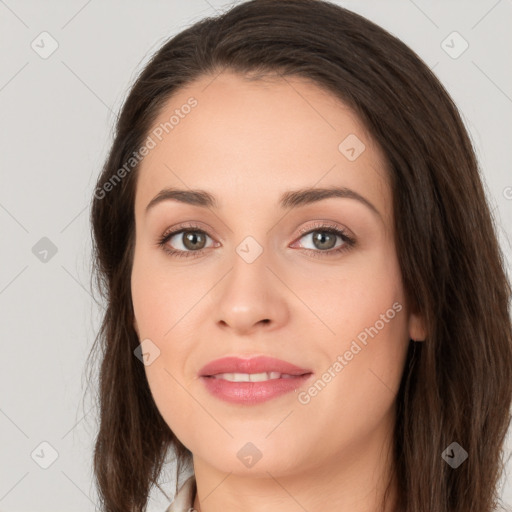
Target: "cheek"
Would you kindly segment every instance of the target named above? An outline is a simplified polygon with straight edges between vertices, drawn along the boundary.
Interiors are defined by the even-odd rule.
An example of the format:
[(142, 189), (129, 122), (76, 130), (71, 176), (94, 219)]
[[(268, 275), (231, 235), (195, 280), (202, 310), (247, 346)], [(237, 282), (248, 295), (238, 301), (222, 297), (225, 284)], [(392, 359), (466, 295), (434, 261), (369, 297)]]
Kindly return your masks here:
[[(144, 368), (151, 394), (158, 410), (171, 430), (179, 435), (180, 440), (189, 448), (186, 443), (187, 426), (189, 419), (194, 413), (194, 401), (190, 399), (190, 394), (185, 390), (190, 384), (183, 379), (183, 370), (191, 347), (187, 341), (190, 337), (184, 331), (188, 322), (179, 320), (186, 314), (186, 305), (190, 303), (184, 295), (192, 293), (186, 287), (179, 294), (175, 291), (180, 289), (174, 279), (172, 287), (153, 270), (139, 265), (135, 260), (132, 275), (132, 301), (140, 339), (155, 354), (149, 364), (145, 364)], [(179, 337), (180, 343), (172, 342)]]
[[(303, 397), (304, 403), (311, 399), (311, 407), (335, 409), (342, 416), (353, 419), (353, 428), (367, 428), (366, 423), (378, 422), (391, 406), (399, 387), (408, 346), (406, 310), (398, 262), (391, 247), (380, 252), (368, 253), (366, 258), (353, 259), (353, 266), (348, 266), (339, 272), (338, 279), (332, 271), (329, 276), (320, 276), (320, 281), (307, 293), (305, 284), (302, 293), (311, 309), (316, 312), (323, 324), (314, 320), (309, 323), (316, 325), (316, 331), (323, 334), (316, 334), (317, 346), (325, 356), (324, 374), (320, 368), (320, 383)], [(310, 327), (310, 336), (314, 337), (314, 329)]]
[(294, 281), (298, 297), (302, 297), (312, 313), (309, 324), (315, 327), (318, 333), (316, 339), (321, 342), (330, 354), (336, 353), (358, 337), (364, 343), (365, 339), (381, 339), (378, 350), (385, 354), (387, 341), (391, 346), (395, 345), (406, 336), (407, 319), (406, 318), (401, 275), (398, 262), (392, 245), (383, 245), (360, 253), (341, 262), (339, 267), (318, 267), (315, 272), (313, 285), (311, 279), (311, 272), (304, 272), (299, 279)]
[(135, 253), (131, 277), (131, 288), (133, 308), (141, 338), (147, 338), (164, 341), (172, 334), (173, 329), (179, 328), (179, 320), (183, 317), (198, 294), (198, 281), (192, 280), (192, 286), (188, 272), (174, 272), (159, 262), (155, 260), (155, 256), (140, 248)]
[(190, 394), (185, 390), (190, 384), (185, 377), (187, 362), (193, 349), (195, 329), (199, 321), (196, 315), (199, 308), (194, 308), (206, 291), (207, 287), (203, 290), (199, 287), (199, 281), (192, 280), (195, 286), (191, 286), (190, 272), (181, 272), (170, 275), (169, 270), (149, 263), (150, 259), (142, 253), (135, 254), (131, 278), (132, 303), (140, 339), (154, 354), (150, 364), (145, 364), (145, 372), (152, 395), (160, 412), (171, 428), (178, 427), (184, 418), (188, 418), (193, 411), (193, 402), (190, 398)]

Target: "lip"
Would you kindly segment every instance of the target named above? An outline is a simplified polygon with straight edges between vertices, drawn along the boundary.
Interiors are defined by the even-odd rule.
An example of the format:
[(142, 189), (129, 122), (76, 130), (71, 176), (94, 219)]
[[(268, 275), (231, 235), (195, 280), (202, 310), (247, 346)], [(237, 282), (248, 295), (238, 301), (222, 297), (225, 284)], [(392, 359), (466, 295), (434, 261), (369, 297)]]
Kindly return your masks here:
[[(200, 370), (199, 375), (207, 390), (214, 396), (224, 401), (235, 404), (254, 405), (267, 401), (292, 391), (296, 391), (312, 378), (313, 372), (279, 359), (262, 356), (247, 359), (231, 356), (215, 360), (209, 363)], [(259, 382), (233, 382), (212, 376), (222, 373), (260, 373), (262, 372), (277, 372), (292, 376)]]
[(275, 358), (264, 356), (259, 356), (248, 359), (244, 359), (236, 356), (228, 356), (212, 361), (203, 367), (199, 372), (199, 376), (210, 376), (223, 373), (247, 373), (274, 372), (283, 373), (296, 376), (311, 373), (311, 370), (302, 368), (285, 361)]

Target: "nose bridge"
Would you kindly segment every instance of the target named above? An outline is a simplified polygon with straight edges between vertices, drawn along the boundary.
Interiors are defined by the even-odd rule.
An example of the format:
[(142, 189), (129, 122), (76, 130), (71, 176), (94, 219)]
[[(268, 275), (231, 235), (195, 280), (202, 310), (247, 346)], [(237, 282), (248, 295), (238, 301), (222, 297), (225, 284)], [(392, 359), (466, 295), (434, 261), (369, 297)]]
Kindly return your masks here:
[(267, 295), (276, 291), (276, 287), (282, 286), (272, 273), (278, 273), (279, 263), (279, 255), (273, 252), (281, 245), (275, 238), (277, 234), (274, 214), (270, 207), (265, 207), (261, 201), (247, 200), (244, 206), (238, 202), (238, 215), (233, 219), (231, 235), (233, 242), (232, 246), (234, 251), (231, 260), (232, 267), (230, 281), (243, 281), (255, 291), (267, 291)]
[(271, 218), (267, 215), (268, 211), (262, 203), (253, 198), (239, 194), (234, 202), (235, 206), (229, 223), (231, 228), (229, 237), (231, 238), (230, 245), (234, 251), (232, 262), (234, 266), (232, 272), (253, 274), (254, 271), (259, 272), (268, 272), (265, 265), (269, 258), (269, 243), (273, 232), (268, 230), (268, 226)]
[(254, 221), (256, 208), (262, 207), (250, 204), (247, 214), (238, 216), (238, 225), (232, 234), (234, 242), (233, 249), (235, 253), (232, 259), (232, 279), (247, 281), (248, 285), (265, 290), (274, 290), (276, 278), (273, 274), (279, 265), (279, 256), (273, 252), (280, 244), (273, 238), (276, 234), (275, 230), (268, 228), (273, 224), (271, 215), (266, 215), (265, 210), (259, 210), (257, 217), (260, 221)]
[(268, 294), (269, 283), (268, 278), (270, 273), (267, 267), (269, 263), (268, 259), (269, 255), (267, 248), (256, 240), (252, 235), (247, 235), (234, 249), (234, 253), (232, 259), (232, 269), (228, 277), (230, 292), (234, 292), (241, 298), (249, 295), (254, 299)]

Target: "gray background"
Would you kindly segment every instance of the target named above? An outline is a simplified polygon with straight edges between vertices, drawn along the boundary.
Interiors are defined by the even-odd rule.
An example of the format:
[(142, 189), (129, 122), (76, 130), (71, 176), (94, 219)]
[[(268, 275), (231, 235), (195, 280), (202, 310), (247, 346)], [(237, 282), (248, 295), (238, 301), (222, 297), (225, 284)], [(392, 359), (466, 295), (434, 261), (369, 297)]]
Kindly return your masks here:
[[(94, 510), (97, 499), (90, 466), (97, 416), (90, 397), (83, 401), (86, 383), (84, 363), (98, 327), (101, 310), (92, 299), (90, 291), (90, 247), (89, 204), (97, 176), (109, 148), (115, 116), (136, 74), (165, 39), (200, 19), (227, 8), (229, 4), (213, 0), (175, 1), (30, 1), (0, 0), (1, 65), (0, 69), (1, 149), (0, 229), (1, 233), (0, 297), (2, 352), (0, 371), (0, 430), (1, 434), (0, 511), (45, 511)], [(382, 26), (408, 44), (432, 68), (458, 105), (477, 151), (509, 270), (511, 261), (512, 189), (511, 157), (512, 73), (509, 54), (512, 48), (512, 0), (439, 1), (413, 0), (337, 1)], [(164, 511), (168, 501), (158, 490), (152, 494), (149, 511)], [(511, 459), (501, 492), (505, 501), (512, 504)], [(53, 39), (59, 44), (57, 50), (45, 59), (40, 55), (50, 50)], [(509, 431), (507, 459), (512, 447)], [(470, 46), (460, 55), (465, 40)], [(167, 476), (168, 489), (174, 475)], [(464, 39), (451, 35), (456, 30)], [(52, 36), (39, 36), (44, 30)]]

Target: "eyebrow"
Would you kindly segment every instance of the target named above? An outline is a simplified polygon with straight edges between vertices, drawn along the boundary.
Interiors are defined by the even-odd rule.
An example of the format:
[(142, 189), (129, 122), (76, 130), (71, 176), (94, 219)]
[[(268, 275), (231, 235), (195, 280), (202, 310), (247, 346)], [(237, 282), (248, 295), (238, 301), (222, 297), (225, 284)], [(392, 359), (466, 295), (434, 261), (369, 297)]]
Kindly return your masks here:
[[(367, 199), (353, 190), (345, 187), (334, 186), (327, 188), (305, 188), (297, 190), (284, 192), (280, 197), (279, 204), (282, 209), (291, 209), (315, 203), (319, 201), (331, 198), (345, 198), (354, 199), (360, 202), (370, 209), (372, 212), (382, 219), (382, 216), (375, 206)], [(174, 188), (165, 188), (158, 193), (146, 206), (146, 213), (158, 204), (162, 202), (171, 200), (195, 206), (218, 209), (219, 206), (216, 197), (204, 190), (192, 189), (187, 190)]]

